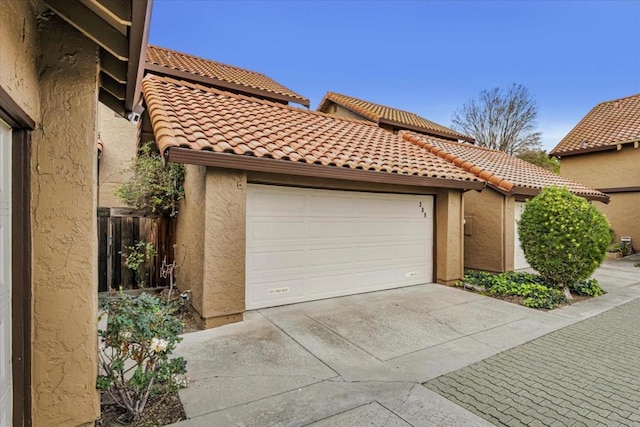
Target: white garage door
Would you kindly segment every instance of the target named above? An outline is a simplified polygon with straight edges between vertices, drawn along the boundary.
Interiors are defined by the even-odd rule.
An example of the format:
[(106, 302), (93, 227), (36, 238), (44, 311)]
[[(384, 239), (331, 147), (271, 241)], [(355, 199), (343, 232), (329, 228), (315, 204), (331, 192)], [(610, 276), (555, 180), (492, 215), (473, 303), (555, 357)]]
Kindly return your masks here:
[(524, 202), (515, 202), (515, 230), (514, 237), (515, 235), (514, 248), (514, 270), (525, 269), (530, 267), (525, 257), (525, 255), (520, 243), (518, 227), (518, 223), (524, 210), (525, 204)]
[(0, 427), (10, 427), (12, 423), (12, 369), (11, 360), (12, 356), (11, 325), (11, 156), (11, 128), (0, 120)]
[(249, 185), (247, 192), (246, 306), (253, 309), (432, 282), (433, 217), (433, 196), (366, 193), (255, 185)]

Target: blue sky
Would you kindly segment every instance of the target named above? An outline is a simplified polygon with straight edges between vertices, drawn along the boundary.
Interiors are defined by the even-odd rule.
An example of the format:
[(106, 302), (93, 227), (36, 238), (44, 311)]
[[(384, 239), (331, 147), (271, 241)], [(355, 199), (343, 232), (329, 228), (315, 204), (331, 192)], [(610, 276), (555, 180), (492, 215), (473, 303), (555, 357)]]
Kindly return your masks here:
[(528, 87), (537, 101), (544, 148), (551, 149), (596, 103), (640, 93), (640, 1), (541, 1), (522, 2), (518, 1), (395, 2), (305, 1), (189, 1), (155, 0), (150, 35), (150, 43), (261, 72), (310, 99), (314, 110), (326, 91), (334, 91), (413, 112), (449, 127), (454, 110), (484, 89), (518, 83)]

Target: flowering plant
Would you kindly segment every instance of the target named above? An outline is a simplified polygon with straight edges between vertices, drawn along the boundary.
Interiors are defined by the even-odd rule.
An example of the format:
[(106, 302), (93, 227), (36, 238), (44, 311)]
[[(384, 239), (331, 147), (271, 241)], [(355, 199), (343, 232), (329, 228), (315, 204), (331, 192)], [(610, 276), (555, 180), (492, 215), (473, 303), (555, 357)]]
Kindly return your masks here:
[(178, 308), (163, 299), (144, 293), (135, 298), (123, 296), (119, 299), (105, 303), (103, 309), (107, 317), (106, 329), (97, 331), (101, 341), (99, 353), (100, 359), (100, 370), (97, 380), (97, 388), (108, 392), (117, 404), (127, 410), (134, 421), (139, 419), (144, 410), (150, 395), (167, 393), (181, 388), (186, 383), (177, 376), (186, 374), (186, 361), (180, 357), (171, 359), (170, 356), (178, 342), (183, 339), (177, 335), (183, 330), (183, 323), (172, 315)]

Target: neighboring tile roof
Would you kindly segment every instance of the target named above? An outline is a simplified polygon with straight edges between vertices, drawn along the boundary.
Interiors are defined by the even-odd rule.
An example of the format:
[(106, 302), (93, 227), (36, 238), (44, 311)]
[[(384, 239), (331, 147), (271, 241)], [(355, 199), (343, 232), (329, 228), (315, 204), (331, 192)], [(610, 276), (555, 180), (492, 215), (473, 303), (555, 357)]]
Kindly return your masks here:
[(415, 131), (427, 133), (436, 133), (442, 136), (469, 141), (475, 141), (471, 137), (426, 119), (413, 113), (370, 102), (334, 92), (327, 92), (316, 110), (326, 112), (330, 101), (340, 105), (358, 114), (378, 123), (387, 121), (400, 126), (410, 126)]
[(598, 151), (605, 149), (613, 149), (616, 145), (633, 142), (640, 141), (640, 94), (601, 103), (595, 106), (560, 142), (549, 154), (557, 156), (576, 154), (583, 152)]
[(213, 88), (149, 74), (144, 78), (142, 86), (146, 104), (160, 151), (165, 154), (170, 147), (181, 147), (201, 152), (227, 153), (230, 158), (269, 158), (288, 163), (323, 165), (334, 170), (356, 169), (387, 174), (435, 178), (445, 186), (453, 180), (460, 184), (471, 182), (476, 189), (482, 181), (473, 175), (426, 151), (366, 121), (340, 118), (325, 114), (222, 91)]
[(538, 191), (545, 187), (554, 186), (565, 187), (573, 193), (588, 198), (608, 202), (609, 197), (600, 192), (568, 179), (499, 150), (480, 147), (466, 143), (459, 143), (406, 131), (402, 131), (399, 136), (412, 143), (418, 145), (485, 180), (490, 186), (510, 194), (531, 194), (531, 190)]
[[(296, 93), (263, 74), (210, 60), (160, 47), (149, 45), (147, 49), (147, 69), (151, 64), (174, 70), (180, 71), (211, 79), (213, 85), (229, 88), (228, 83), (238, 87), (234, 89), (241, 91), (243, 87), (247, 89), (254, 89), (249, 93), (255, 93), (256, 89), (265, 96), (299, 103), (308, 107), (310, 103), (308, 99)], [(186, 76), (182, 75), (174, 77), (183, 78)], [(157, 69), (152, 69), (151, 72), (157, 72)], [(203, 80), (199, 82), (206, 84)], [(171, 75), (170, 70), (167, 74)]]

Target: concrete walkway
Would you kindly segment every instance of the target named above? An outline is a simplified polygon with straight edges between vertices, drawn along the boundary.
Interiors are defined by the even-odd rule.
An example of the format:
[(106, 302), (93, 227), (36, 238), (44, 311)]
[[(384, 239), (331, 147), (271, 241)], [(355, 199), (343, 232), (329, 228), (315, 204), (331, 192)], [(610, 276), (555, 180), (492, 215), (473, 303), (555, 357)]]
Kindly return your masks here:
[(599, 314), (640, 297), (640, 270), (628, 261), (607, 261), (595, 275), (609, 294), (550, 312), (542, 312), (452, 288), (431, 284), (248, 312), (243, 322), (215, 329), (186, 335), (177, 352), (188, 360), (188, 374), (194, 383), (179, 393), (189, 420), (178, 424), (182, 426), (346, 426), (357, 425), (380, 426), (473, 426), (489, 425), (485, 419), (445, 398), (422, 384), (554, 331)]

